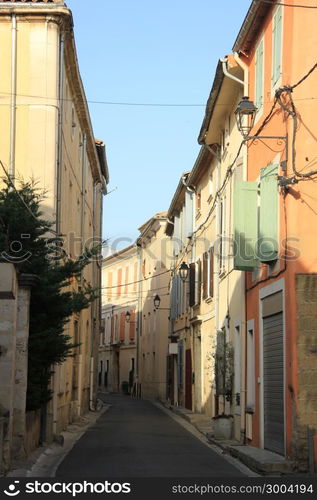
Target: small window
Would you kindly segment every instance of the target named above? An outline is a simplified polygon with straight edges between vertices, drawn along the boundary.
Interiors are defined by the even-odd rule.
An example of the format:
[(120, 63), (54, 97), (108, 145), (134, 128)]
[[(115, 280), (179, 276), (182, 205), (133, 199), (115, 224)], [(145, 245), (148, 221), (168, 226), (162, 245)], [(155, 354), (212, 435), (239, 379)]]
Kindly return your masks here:
[(272, 66), (272, 86), (274, 87), (278, 82), (280, 78), (281, 74), (282, 45), (282, 7), (279, 5), (275, 12), (273, 19), (273, 43)]

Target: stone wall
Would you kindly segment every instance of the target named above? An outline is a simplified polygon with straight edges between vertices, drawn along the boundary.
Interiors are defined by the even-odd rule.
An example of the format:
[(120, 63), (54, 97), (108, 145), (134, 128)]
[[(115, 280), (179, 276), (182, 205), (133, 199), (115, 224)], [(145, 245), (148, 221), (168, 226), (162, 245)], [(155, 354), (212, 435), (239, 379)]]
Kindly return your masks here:
[[(296, 279), (297, 315), (297, 329), (298, 333), (297, 342), (298, 364), (298, 397), (293, 411), (294, 415), (294, 432), (293, 439), (295, 459), (298, 463), (299, 468), (304, 470), (309, 468), (309, 444), (316, 447), (316, 439), (309, 443), (309, 429), (317, 430), (317, 386), (316, 382), (317, 378), (317, 274), (297, 274)], [(315, 470), (317, 470), (316, 463)]]

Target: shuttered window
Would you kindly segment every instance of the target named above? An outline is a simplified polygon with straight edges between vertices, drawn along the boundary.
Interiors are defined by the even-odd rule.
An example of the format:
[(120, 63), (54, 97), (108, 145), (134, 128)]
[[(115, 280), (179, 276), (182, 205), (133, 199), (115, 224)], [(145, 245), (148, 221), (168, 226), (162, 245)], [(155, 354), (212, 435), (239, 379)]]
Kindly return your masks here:
[(255, 72), (255, 104), (258, 110), (262, 108), (263, 102), (263, 57), (264, 43), (263, 38), (259, 44), (256, 51)]
[(129, 268), (130, 267), (126, 266), (125, 273), (125, 294), (129, 293), (128, 292), (128, 288), (129, 276)]
[(234, 189), (234, 209), (233, 213), (234, 217), (234, 270), (252, 271), (256, 265), (256, 249), (258, 222), (258, 183), (254, 182), (236, 181)]
[(189, 299), (189, 303), (190, 307), (193, 307), (195, 304), (195, 263), (191, 263), (189, 267), (190, 267), (189, 274), (189, 284), (190, 288)]
[(209, 266), (209, 259), (208, 252), (205, 252), (203, 255), (203, 299), (207, 299), (209, 295), (208, 294), (209, 282), (208, 284)]
[(278, 254), (278, 175), (278, 165), (270, 165), (267, 167), (261, 169), (260, 194), (260, 211), (259, 224), (258, 247), (258, 257), (261, 262), (267, 262), (276, 261)]
[(282, 7), (278, 6), (275, 13), (273, 20), (273, 49), (272, 72), (272, 85), (274, 86), (278, 81), (280, 77), (281, 73), (281, 67), (282, 45)]
[(107, 285), (107, 289), (106, 291), (108, 299), (111, 299), (112, 297), (112, 282), (113, 284), (112, 277), (112, 271), (109, 271), (108, 274)]
[(123, 342), (125, 339), (125, 313), (123, 312), (121, 312), (120, 317), (120, 335), (119, 340)]
[(136, 323), (136, 317), (135, 312), (136, 311), (132, 310), (130, 312), (130, 316), (129, 333), (129, 337), (131, 341), (135, 339)]
[(122, 278), (122, 269), (120, 269), (122, 268), (118, 269), (117, 274), (117, 295), (118, 297), (121, 296), (121, 292)]
[(201, 260), (199, 259), (196, 264), (196, 271), (195, 276), (196, 274), (195, 285), (195, 305), (199, 305), (201, 301), (201, 273), (202, 269)]
[(209, 293), (210, 297), (213, 297), (214, 295), (214, 249), (212, 246), (209, 251), (209, 259), (210, 263), (209, 268)]

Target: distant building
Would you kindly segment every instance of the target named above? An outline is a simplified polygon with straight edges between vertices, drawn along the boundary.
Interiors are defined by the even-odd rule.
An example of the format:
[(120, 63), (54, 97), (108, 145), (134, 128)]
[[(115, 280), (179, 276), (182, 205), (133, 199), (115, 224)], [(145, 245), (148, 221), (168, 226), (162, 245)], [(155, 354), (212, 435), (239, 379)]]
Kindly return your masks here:
[(98, 383), (100, 391), (113, 392), (131, 392), (135, 383), (137, 359), (137, 320), (139, 280), (140, 273), (139, 266), (138, 249), (136, 245), (132, 245), (105, 258), (102, 264), (102, 324), (99, 347)]

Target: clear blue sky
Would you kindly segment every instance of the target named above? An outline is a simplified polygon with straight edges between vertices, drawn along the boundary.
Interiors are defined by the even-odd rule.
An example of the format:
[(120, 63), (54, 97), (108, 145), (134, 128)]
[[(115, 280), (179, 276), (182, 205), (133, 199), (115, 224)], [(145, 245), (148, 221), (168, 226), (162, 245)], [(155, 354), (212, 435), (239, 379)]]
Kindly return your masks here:
[(199, 104), (203, 106), (183, 107), (125, 106), (89, 103), (95, 136), (106, 143), (110, 178), (109, 191), (118, 188), (104, 198), (103, 237), (113, 242), (122, 238), (128, 238), (115, 246), (122, 248), (134, 240), (138, 233), (137, 228), (157, 212), (168, 209), (182, 172), (192, 169), (199, 150), (197, 140), (218, 59), (229, 53), (250, 4), (251, 0), (95, 0), (67, 0), (67, 5), (74, 12), (75, 34), (80, 69), (88, 101), (99, 101), (132, 103)]

